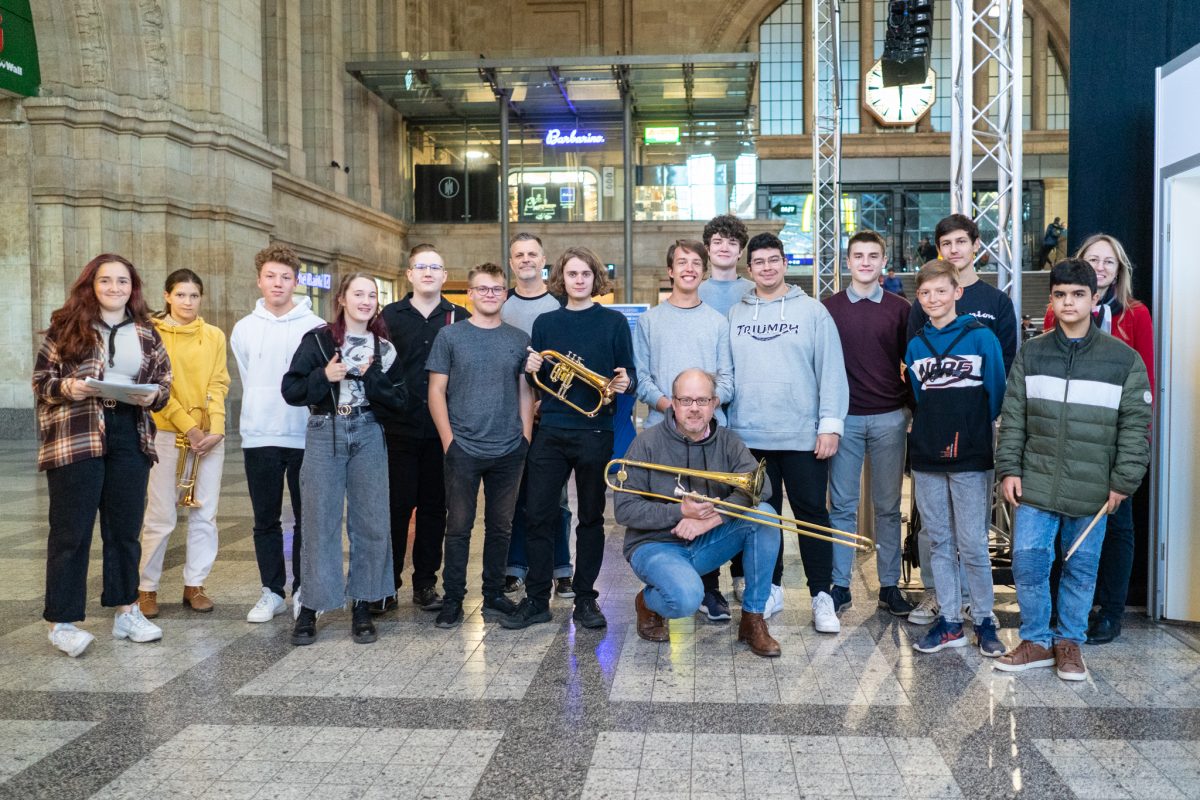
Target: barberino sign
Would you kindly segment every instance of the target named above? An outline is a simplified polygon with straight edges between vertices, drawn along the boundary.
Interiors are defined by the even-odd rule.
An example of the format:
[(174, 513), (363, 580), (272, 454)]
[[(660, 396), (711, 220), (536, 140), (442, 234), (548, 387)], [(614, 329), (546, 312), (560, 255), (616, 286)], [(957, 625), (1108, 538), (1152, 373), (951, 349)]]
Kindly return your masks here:
[(568, 133), (564, 133), (559, 129), (549, 129), (543, 142), (548, 146), (589, 145), (606, 143), (606, 138), (603, 134), (589, 131), (580, 131), (574, 128)]

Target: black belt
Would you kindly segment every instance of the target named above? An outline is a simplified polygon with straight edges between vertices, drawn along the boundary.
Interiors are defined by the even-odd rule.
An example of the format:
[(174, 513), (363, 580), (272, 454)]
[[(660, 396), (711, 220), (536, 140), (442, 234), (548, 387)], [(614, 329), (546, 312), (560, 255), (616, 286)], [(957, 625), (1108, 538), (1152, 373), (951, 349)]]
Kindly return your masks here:
[(370, 405), (352, 406), (345, 404), (339, 404), (334, 412), (325, 412), (317, 411), (315, 407), (310, 407), (310, 412), (313, 416), (340, 417), (350, 417), (359, 416), (371, 412)]
[(117, 413), (128, 413), (139, 410), (139, 407), (134, 405), (120, 402), (110, 398), (104, 398), (100, 400), (104, 409)]

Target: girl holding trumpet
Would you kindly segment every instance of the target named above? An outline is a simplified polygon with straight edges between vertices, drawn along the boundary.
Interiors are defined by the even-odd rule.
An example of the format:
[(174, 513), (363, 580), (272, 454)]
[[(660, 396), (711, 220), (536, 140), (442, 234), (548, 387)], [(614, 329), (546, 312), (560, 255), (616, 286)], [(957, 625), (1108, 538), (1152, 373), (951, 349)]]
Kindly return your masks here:
[(202, 279), (190, 269), (179, 269), (167, 276), (164, 289), (165, 310), (153, 320), (170, 358), (174, 378), (166, 407), (153, 415), (158, 431), (154, 442), (160, 460), (150, 473), (140, 569), (139, 605), (146, 618), (158, 617), (157, 595), (168, 540), (177, 523), (178, 509), (182, 507), (187, 520), (187, 551), (183, 574), (182, 604), (197, 612), (211, 612), (214, 606), (203, 585), (217, 556), (218, 536), (216, 517), (224, 459), (225, 400), (230, 382), (226, 364), (226, 337), (222, 331), (199, 317), (204, 292)]

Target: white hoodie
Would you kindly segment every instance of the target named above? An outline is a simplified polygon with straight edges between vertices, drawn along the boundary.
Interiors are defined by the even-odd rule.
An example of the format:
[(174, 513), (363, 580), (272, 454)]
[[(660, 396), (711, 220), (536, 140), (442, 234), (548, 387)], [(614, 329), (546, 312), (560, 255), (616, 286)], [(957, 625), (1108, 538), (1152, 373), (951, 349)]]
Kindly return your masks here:
[(294, 308), (278, 318), (265, 308), (264, 302), (260, 297), (253, 312), (235, 323), (229, 342), (240, 374), (242, 386), (242, 401), (240, 417), (240, 432), (243, 448), (275, 446), (299, 449), (304, 449), (308, 409), (287, 405), (281, 394), (281, 382), (303, 335), (311, 329), (324, 324), (323, 320), (313, 313), (310, 298), (297, 298)]

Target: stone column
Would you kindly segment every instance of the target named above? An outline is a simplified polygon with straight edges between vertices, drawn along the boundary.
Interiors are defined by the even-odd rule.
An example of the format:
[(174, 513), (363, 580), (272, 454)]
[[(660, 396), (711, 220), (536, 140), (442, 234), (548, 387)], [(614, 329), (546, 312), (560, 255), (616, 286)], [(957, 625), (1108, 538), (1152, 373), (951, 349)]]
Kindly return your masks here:
[(304, 60), (302, 64), (303, 140), (307, 161), (305, 174), (310, 181), (344, 195), (348, 184), (348, 176), (342, 169), (348, 161), (344, 135), (344, 57), (341, 24), (343, 17), (343, 0), (301, 0), (301, 38)]

